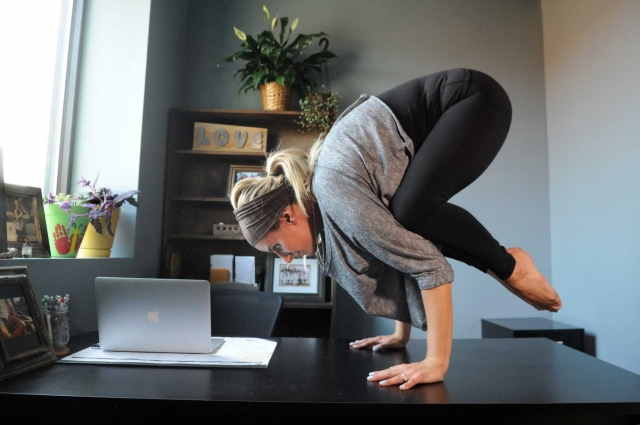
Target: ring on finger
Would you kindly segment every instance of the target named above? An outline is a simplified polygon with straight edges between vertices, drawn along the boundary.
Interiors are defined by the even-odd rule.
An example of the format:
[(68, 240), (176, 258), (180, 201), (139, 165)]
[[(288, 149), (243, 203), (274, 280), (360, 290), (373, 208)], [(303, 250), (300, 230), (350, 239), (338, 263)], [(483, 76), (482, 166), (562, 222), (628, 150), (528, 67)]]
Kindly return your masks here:
[(400, 375), (402, 378), (404, 383), (406, 383), (408, 380), (404, 374), (405, 373), (401, 373)]

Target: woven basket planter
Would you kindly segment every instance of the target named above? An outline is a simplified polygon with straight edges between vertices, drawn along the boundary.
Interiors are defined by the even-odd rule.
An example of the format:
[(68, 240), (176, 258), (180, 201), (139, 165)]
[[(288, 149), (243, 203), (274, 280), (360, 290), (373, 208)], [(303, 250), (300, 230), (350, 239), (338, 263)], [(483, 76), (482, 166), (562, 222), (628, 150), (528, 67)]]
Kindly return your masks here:
[(269, 82), (260, 86), (260, 89), (262, 100), (263, 109), (271, 111), (287, 111), (289, 108), (291, 97), (291, 87), (284, 87), (280, 84), (276, 82)]

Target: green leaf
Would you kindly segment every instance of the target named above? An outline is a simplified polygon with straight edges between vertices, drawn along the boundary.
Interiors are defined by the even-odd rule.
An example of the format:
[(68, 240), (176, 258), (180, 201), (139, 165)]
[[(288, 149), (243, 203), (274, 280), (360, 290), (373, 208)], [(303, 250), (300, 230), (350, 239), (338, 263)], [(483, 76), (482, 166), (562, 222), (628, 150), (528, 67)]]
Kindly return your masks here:
[(302, 63), (306, 65), (309, 64), (321, 64), (332, 58), (334, 58), (337, 56), (335, 54), (329, 51), (324, 50), (324, 51), (319, 52), (314, 54), (310, 56), (302, 62)]
[(284, 36), (286, 31), (286, 27), (288, 23), (288, 17), (282, 17), (281, 19), (280, 17), (281, 26), (280, 37), (279, 35), (280, 44), (282, 44), (284, 39)]
[(253, 81), (255, 85), (259, 84), (264, 76), (267, 75), (268, 72), (262, 70), (253, 74)]
[(275, 80), (284, 87), (286, 86), (286, 81), (284, 76), (280, 76), (275, 79)]
[(254, 82), (250, 79), (246, 81), (245, 81), (238, 91), (238, 95), (239, 94), (244, 90), (246, 95), (247, 90), (251, 88), (254, 84)]

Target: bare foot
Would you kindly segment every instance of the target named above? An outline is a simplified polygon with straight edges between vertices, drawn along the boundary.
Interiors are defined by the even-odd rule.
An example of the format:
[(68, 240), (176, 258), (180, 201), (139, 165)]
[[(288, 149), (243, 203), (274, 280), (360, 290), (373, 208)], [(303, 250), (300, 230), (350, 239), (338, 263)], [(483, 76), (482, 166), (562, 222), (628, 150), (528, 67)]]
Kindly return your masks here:
[(507, 248), (506, 251), (510, 253), (516, 260), (516, 266), (511, 276), (504, 280), (498, 278), (492, 271), (488, 273), (496, 279), (511, 292), (538, 310), (547, 310), (553, 312), (557, 312), (562, 306), (562, 302), (558, 294), (541, 273), (537, 269), (530, 255), (520, 248)]

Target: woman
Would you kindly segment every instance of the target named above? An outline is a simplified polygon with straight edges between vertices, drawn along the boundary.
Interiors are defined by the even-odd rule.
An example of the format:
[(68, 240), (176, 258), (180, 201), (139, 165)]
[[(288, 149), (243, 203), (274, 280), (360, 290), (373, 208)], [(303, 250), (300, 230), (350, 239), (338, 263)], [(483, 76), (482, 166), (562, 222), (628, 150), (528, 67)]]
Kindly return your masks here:
[(456, 68), (418, 78), (387, 91), (376, 97), (363, 95), (342, 113), (324, 140), (314, 145), (309, 156), (301, 150), (290, 149), (272, 153), (266, 163), (267, 177), (245, 179), (237, 183), (230, 196), (234, 211), (249, 244), (262, 251), (273, 252), (288, 262), (297, 257), (316, 254), (325, 274), (334, 278), (369, 314), (396, 319), (395, 334), (356, 341), (350, 344), (353, 349), (370, 348), (374, 351), (401, 348), (408, 342), (412, 325), (426, 331), (428, 325), (426, 359), (421, 362), (400, 365), (370, 374), (367, 380), (408, 389), (418, 384), (442, 381), (448, 369), (452, 339), (452, 310), (451, 287), (454, 272), (444, 256), (462, 261), (492, 276), (515, 294), (539, 310), (558, 311), (562, 301), (524, 250), (517, 248), (504, 249), (470, 213), (447, 201), (478, 178), (496, 156), (507, 135), (511, 119), (511, 103), (501, 85), (482, 72)]
[(13, 221), (14, 221), (16, 230), (17, 238), (17, 242), (26, 242), (27, 237), (26, 226), (27, 222), (31, 219), (31, 215), (27, 211), (25, 207), (22, 204), (20, 199), (14, 199), (14, 210), (11, 212), (7, 212), (7, 217)]

